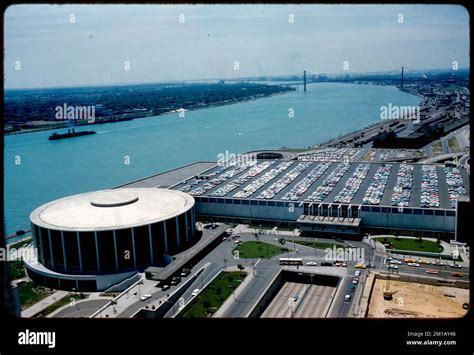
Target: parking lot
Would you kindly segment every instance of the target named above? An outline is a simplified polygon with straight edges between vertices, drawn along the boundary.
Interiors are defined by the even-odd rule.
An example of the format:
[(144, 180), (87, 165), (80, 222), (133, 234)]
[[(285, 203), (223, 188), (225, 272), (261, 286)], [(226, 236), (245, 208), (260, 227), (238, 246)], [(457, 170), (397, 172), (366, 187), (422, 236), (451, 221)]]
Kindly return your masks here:
[(456, 197), (469, 194), (469, 175), (464, 167), (446, 167), (439, 165), (395, 163), (331, 162), (259, 160), (214, 167), (197, 177), (192, 177), (172, 187), (187, 192), (196, 197), (246, 199), (294, 202), (301, 201), (330, 203), (331, 202), (388, 206), (454, 209)]

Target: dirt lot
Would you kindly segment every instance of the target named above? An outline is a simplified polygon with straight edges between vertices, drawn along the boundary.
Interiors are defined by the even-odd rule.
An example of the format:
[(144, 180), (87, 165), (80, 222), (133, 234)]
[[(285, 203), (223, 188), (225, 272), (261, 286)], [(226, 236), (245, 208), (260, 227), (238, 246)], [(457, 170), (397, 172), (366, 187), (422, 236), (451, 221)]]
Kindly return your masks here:
[(441, 286), (435, 286), (416, 283), (396, 281), (390, 281), (390, 287), (392, 291), (397, 291), (393, 294), (393, 298), (390, 302), (383, 299), (383, 291), (386, 284), (386, 280), (376, 279), (369, 305), (368, 314), (368, 318), (446, 318), (461, 317), (468, 312), (462, 308), (462, 304), (469, 302), (469, 290), (451, 287)]

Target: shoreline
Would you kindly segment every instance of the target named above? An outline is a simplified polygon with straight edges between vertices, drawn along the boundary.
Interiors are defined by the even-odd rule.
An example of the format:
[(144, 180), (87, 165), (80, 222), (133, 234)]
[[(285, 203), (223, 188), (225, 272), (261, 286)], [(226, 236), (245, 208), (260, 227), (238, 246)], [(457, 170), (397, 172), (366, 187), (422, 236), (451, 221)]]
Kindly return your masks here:
[[(216, 107), (227, 106), (243, 103), (285, 94), (293, 92), (296, 92), (296, 90), (288, 90), (258, 97), (250, 97), (242, 100), (238, 100), (234, 102), (218, 102), (209, 104), (205, 106), (197, 106), (189, 108), (184, 109), (184, 112), (200, 110), (201, 109), (207, 109)], [(105, 124), (109, 124), (126, 122), (149, 117), (158, 117), (164, 115), (175, 114), (179, 114), (179, 109), (169, 111), (156, 114), (146, 114), (125, 119), (113, 121), (106, 122), (90, 123), (83, 123), (73, 127), (91, 126)], [(4, 132), (4, 136), (8, 136), (31, 133), (53, 130), (57, 130), (71, 128), (67, 123), (62, 122), (57, 124), (62, 126), (56, 127), (43, 127), (36, 129), (28, 129), (12, 132)]]
[[(366, 131), (370, 129), (380, 128), (384, 127), (388, 122), (383, 120), (378, 122), (375, 122), (367, 126), (357, 130), (346, 133), (340, 136), (335, 138), (331, 138), (328, 140), (319, 144), (316, 144), (311, 147), (315, 148), (328, 148), (335, 144), (352, 136), (359, 136)], [(419, 97), (421, 100), (419, 105), (422, 106), (424, 101), (426, 97), (419, 93), (406, 92), (406, 90), (402, 90), (396, 85), (381, 85), (370, 82), (371, 83), (353, 83), (351, 84), (362, 85), (385, 86), (391, 86), (397, 88), (397, 90), (413, 96)], [(391, 122), (396, 122), (394, 121), (400, 122), (400, 119), (388, 120)]]

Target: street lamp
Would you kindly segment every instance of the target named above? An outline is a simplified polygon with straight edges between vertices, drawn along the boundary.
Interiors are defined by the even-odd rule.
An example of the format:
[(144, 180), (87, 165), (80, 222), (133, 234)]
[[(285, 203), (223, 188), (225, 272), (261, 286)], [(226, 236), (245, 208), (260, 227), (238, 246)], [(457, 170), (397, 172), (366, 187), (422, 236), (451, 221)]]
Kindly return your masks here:
[(234, 301), (236, 300), (235, 295), (235, 288), (234, 281), (233, 279), (231, 283), (233, 291), (232, 292), (233, 297)]

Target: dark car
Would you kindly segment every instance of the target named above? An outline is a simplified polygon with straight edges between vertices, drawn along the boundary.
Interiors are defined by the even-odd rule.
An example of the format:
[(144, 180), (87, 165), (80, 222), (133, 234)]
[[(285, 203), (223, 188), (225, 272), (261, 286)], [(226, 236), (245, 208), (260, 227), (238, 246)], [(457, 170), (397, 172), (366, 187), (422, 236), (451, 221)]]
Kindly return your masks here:
[(333, 266), (333, 263), (331, 262), (321, 262), (321, 266)]

